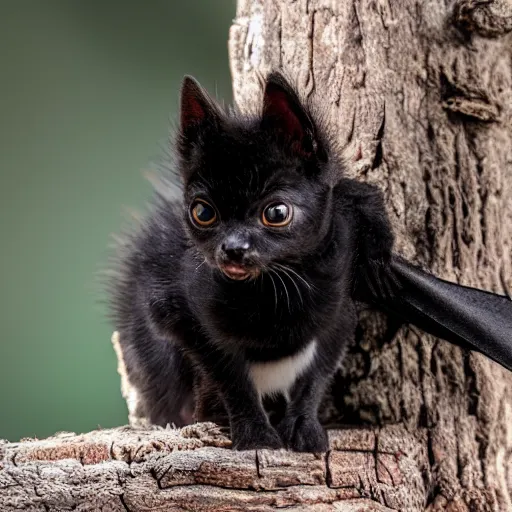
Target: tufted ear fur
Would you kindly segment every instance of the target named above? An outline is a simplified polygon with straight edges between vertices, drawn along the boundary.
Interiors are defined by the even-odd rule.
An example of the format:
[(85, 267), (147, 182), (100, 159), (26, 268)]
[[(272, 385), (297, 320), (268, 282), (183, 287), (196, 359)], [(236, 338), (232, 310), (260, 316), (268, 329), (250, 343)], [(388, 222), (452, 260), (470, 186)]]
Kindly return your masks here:
[(201, 137), (209, 130), (217, 130), (221, 124), (221, 120), (223, 115), (221, 109), (195, 79), (189, 76), (185, 76), (181, 87), (180, 110), (180, 123), (177, 141), (177, 147), (178, 153), (182, 160), (181, 173), (184, 178), (190, 177), (190, 166), (188, 165), (193, 158), (198, 145), (201, 141)]
[(293, 152), (305, 158), (318, 156), (318, 142), (316, 138), (316, 129), (313, 122), (301, 103), (297, 94), (281, 74), (274, 72), (269, 75), (266, 81), (263, 99), (262, 120), (262, 127), (272, 131)]
[(189, 132), (194, 129), (196, 129), (205, 123), (211, 122), (215, 122), (220, 116), (219, 110), (214, 101), (195, 79), (189, 76), (185, 76), (181, 89), (180, 114), (180, 128), (183, 133)]

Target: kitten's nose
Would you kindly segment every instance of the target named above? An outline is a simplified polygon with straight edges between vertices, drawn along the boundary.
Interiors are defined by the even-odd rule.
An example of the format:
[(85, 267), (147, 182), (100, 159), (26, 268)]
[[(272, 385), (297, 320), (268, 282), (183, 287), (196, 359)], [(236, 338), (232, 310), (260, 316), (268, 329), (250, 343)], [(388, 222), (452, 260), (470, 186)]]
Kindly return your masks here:
[(251, 244), (248, 238), (238, 235), (231, 235), (222, 243), (221, 248), (223, 252), (224, 252), (228, 259), (239, 262), (243, 260), (244, 257), (251, 247)]

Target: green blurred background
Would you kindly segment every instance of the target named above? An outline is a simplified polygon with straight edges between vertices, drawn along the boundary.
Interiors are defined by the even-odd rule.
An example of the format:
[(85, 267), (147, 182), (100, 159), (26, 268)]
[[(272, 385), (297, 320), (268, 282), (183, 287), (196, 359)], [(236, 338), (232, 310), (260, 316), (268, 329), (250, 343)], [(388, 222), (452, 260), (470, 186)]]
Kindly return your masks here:
[(96, 283), (95, 274), (105, 264), (111, 237), (125, 222), (127, 206), (142, 209), (151, 189), (141, 172), (161, 153), (160, 145), (167, 137), (171, 119), (176, 115), (180, 82), (184, 74), (192, 74), (220, 99), (230, 100), (231, 92), (227, 53), (228, 28), (235, 13), (235, 0), (9, 0), (0, 0), (0, 328), (0, 437), (14, 440), (27, 436), (43, 437), (64, 429), (79, 432), (125, 424), (128, 416), (120, 392), (115, 357), (110, 341), (111, 331)]

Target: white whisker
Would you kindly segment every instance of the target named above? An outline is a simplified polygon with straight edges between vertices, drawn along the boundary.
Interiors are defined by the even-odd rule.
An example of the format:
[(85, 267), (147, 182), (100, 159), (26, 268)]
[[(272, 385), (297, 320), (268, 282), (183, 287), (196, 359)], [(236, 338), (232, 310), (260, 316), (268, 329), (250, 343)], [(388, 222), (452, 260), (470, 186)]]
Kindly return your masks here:
[(308, 281), (306, 280), (301, 276), (294, 270), (291, 267), (287, 266), (277, 263), (274, 264), (274, 265), (287, 270), (291, 272), (295, 275), (307, 286), (309, 290), (312, 290), (312, 287)]
[(290, 304), (290, 300), (288, 291), (286, 285), (284, 281), (275, 269), (269, 268), (269, 270), (275, 274), (279, 279), (282, 283), (287, 297), (287, 303), (289, 312), (291, 313)]
[(196, 268), (195, 271), (196, 271), (203, 265), (204, 265), (205, 262), (206, 264), (207, 259), (205, 258), (204, 257), (204, 261), (199, 264)]
[(302, 305), (304, 305), (303, 298), (300, 289), (298, 285), (293, 278), (284, 267), (281, 267), (281, 269), (294, 285), (298, 293)]
[(277, 310), (277, 300), (278, 302), (277, 295), (277, 289), (273, 278), (271, 274), (269, 272), (268, 276), (270, 277), (274, 290), (275, 300), (275, 313)]

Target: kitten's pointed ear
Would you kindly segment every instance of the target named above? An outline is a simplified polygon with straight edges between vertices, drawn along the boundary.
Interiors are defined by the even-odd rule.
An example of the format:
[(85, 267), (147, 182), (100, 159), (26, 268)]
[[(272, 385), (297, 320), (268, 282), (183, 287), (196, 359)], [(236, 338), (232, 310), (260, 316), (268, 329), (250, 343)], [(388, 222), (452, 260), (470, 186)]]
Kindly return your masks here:
[(315, 138), (315, 128), (313, 123), (300, 101), (296, 93), (280, 73), (271, 73), (266, 80), (263, 100), (262, 125), (271, 130), (293, 151), (304, 157), (309, 157), (315, 155), (317, 148), (317, 142)]
[(208, 94), (195, 79), (190, 76), (185, 76), (181, 88), (180, 115), (180, 126), (182, 134), (189, 133), (208, 122), (218, 120), (220, 116), (219, 110), (215, 103)]

